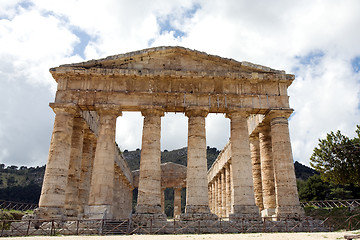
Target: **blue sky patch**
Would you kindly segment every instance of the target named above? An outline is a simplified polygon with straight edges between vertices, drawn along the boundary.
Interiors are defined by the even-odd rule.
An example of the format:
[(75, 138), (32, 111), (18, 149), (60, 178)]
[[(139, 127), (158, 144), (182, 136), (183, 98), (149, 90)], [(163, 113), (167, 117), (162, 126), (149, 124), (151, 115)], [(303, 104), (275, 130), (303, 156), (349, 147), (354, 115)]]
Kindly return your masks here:
[(357, 73), (360, 72), (360, 56), (359, 56), (357, 57), (356, 57), (351, 60), (351, 64), (354, 71), (355, 72)]
[(157, 20), (158, 23), (160, 28), (160, 34), (164, 34), (170, 32), (174, 32), (174, 37), (177, 38), (182, 37), (186, 35), (186, 33), (176, 26), (175, 22), (183, 23), (186, 19), (191, 19), (200, 8), (200, 5), (196, 4), (189, 9), (184, 10), (181, 14), (178, 15), (174, 14), (169, 14), (165, 16), (158, 17)]
[(25, 1), (27, 0), (20, 2), (19, 4), (22, 8), (27, 9), (31, 8), (34, 4), (30, 1)]
[(92, 38), (91, 36), (84, 31), (80, 29), (76, 28), (78, 29), (73, 29), (72, 32), (74, 34), (80, 39), (80, 42), (74, 46), (73, 54), (77, 54), (83, 58), (84, 60), (85, 58), (85, 56), (84, 51), (89, 42)]
[(299, 62), (300, 64), (305, 65), (315, 65), (319, 64), (319, 63), (321, 59), (324, 55), (324, 52), (320, 50), (315, 50), (304, 56), (295, 56), (295, 57)]

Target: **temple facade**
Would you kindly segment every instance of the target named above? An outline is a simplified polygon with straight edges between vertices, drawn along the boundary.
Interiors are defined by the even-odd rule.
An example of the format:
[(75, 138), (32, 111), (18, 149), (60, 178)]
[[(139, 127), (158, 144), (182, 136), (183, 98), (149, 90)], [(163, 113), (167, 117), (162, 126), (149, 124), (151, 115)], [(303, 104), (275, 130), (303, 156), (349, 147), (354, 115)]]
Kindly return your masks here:
[[(184, 214), (177, 211), (177, 216), (183, 220), (215, 220), (220, 216), (228, 216), (231, 220), (245, 217), (260, 218), (260, 213), (267, 216), (297, 216), (302, 214), (297, 194), (287, 119), (293, 110), (289, 106), (287, 89), (294, 79), (294, 75), (247, 62), (240, 62), (180, 47), (157, 47), (85, 62), (63, 65), (49, 70), (57, 83), (56, 100), (50, 104), (56, 115), (44, 181), (37, 214), (41, 218), (115, 218), (128, 217), (131, 213), (132, 191), (134, 187), (133, 175), (127, 166), (115, 142), (116, 120), (125, 111), (139, 111), (143, 117), (143, 125), (140, 168), (137, 181), (138, 199), (133, 219), (149, 218), (166, 219), (162, 209), (163, 174), (160, 162), (161, 119), (169, 112), (184, 113), (188, 120), (188, 134), (186, 180), (186, 205)], [(211, 170), (207, 172), (205, 120), (209, 113), (221, 113), (230, 119), (231, 133), (230, 141)]]

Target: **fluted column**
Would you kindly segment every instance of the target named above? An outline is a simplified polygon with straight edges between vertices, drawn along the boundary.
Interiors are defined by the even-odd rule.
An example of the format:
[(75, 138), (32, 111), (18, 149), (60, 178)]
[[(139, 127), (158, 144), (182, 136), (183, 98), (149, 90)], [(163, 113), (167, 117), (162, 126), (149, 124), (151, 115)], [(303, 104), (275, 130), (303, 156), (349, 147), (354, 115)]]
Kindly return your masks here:
[(213, 179), (212, 182), (212, 208), (211, 212), (215, 214), (216, 214), (216, 192), (215, 179)]
[(219, 215), (219, 211), (218, 213), (219, 209), (218, 200), (219, 200), (218, 195), (219, 190), (218, 187), (218, 180), (216, 176), (214, 178), (214, 186), (215, 190), (214, 195), (214, 214)]
[(229, 217), (232, 219), (236, 219), (244, 217), (253, 218), (259, 218), (259, 211), (255, 203), (252, 172), (252, 166), (250, 154), (250, 149), (247, 122), (247, 114), (244, 112), (231, 112), (227, 114), (231, 121), (231, 134), (230, 138), (232, 157), (232, 171), (234, 198), (233, 213)]
[(90, 129), (85, 129), (84, 134), (83, 146), (83, 150), (81, 164), (80, 182), (79, 187), (79, 198), (78, 213), (80, 214), (84, 214), (84, 208), (88, 206), (90, 188), (91, 178), (93, 166), (93, 161), (95, 153), (96, 145), (96, 136), (92, 133)]
[(276, 215), (280, 217), (287, 216), (297, 218), (304, 215), (304, 211), (300, 206), (297, 189), (292, 152), (287, 119), (293, 111), (274, 110), (270, 112), (270, 118), (272, 145), (272, 149), (274, 165), (275, 179), (276, 203), (277, 201), (276, 211)]
[(220, 171), (221, 185), (221, 216), (224, 217), (226, 216), (226, 190), (225, 173), (225, 169), (223, 169)]
[(144, 117), (144, 119), (142, 142), (139, 183), (138, 194), (138, 201), (136, 209), (136, 213), (143, 214), (162, 214), (161, 205), (161, 152), (160, 148), (161, 128), (161, 118), (164, 114), (163, 110), (159, 109), (146, 109), (141, 112)]
[(185, 219), (193, 219), (197, 218), (200, 219), (211, 218), (216, 217), (210, 213), (207, 188), (207, 170), (206, 147), (206, 142), (205, 119), (208, 113), (208, 109), (190, 108), (186, 110), (185, 114), (188, 118), (188, 141), (187, 164), (187, 193), (185, 213), (182, 217)]
[(71, 150), (69, 166), (67, 187), (66, 188), (66, 196), (65, 205), (66, 215), (70, 217), (77, 217), (78, 213), (79, 197), (79, 188), (81, 168), (81, 163), (83, 147), (85, 122), (82, 117), (79, 116), (74, 118), (73, 125), (73, 131), (71, 143)]
[(217, 190), (218, 188), (217, 197), (217, 202), (218, 208), (217, 215), (220, 217), (222, 217), (222, 194), (221, 177), (219, 173), (216, 177), (217, 179)]
[(263, 217), (273, 216), (275, 213), (276, 204), (275, 185), (274, 171), (273, 162), (272, 147), (270, 131), (270, 127), (267, 125), (260, 127), (259, 136), (260, 155), (261, 163), (261, 173), (263, 193), (263, 201), (264, 209), (262, 212)]
[(65, 196), (65, 192), (67, 184), (71, 149), (71, 143), (73, 128), (73, 123), (74, 117), (78, 110), (75, 104), (50, 104), (56, 114), (54, 124), (49, 153), (44, 178), (39, 204), (39, 208), (36, 212), (39, 218), (55, 218), (62, 217), (64, 213)]
[(179, 218), (181, 213), (181, 192), (182, 188), (174, 188), (174, 219), (177, 218)]
[(95, 105), (100, 120), (98, 138), (97, 142), (92, 176), (89, 200), (89, 217), (92, 218), (103, 218), (101, 217), (111, 218), (113, 210), (114, 171), (115, 149), (116, 118), (121, 115), (121, 111), (118, 105)]
[(254, 186), (255, 202), (258, 207), (259, 207), (260, 211), (264, 209), (263, 203), (262, 182), (261, 168), (260, 159), (260, 153), (259, 142), (258, 133), (257, 136), (252, 136), (250, 139), (250, 149), (251, 153), (252, 165), (253, 180)]
[(226, 195), (226, 214), (225, 212), (226, 217), (228, 217), (231, 211), (231, 188), (230, 171), (230, 166), (231, 165), (227, 164), (225, 166), (225, 179), (226, 191), (225, 189)]

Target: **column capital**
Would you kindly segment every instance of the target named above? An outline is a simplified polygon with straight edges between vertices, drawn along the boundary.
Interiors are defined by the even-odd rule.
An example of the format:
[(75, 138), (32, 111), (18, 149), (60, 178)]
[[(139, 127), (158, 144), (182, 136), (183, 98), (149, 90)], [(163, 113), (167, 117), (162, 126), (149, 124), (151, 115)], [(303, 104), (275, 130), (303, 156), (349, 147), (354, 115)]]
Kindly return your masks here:
[(188, 117), (207, 117), (208, 113), (209, 113), (209, 109), (208, 108), (196, 107), (189, 107), (185, 109), (185, 115)]
[(270, 119), (270, 121), (275, 118), (280, 118), (280, 117), (288, 119), (293, 112), (295, 110), (291, 109), (273, 109), (275, 110), (270, 110), (268, 114), (267, 115)]
[(262, 133), (269, 132), (271, 131), (270, 124), (271, 123), (267, 122), (265, 123), (261, 123), (263, 124), (259, 125), (259, 132)]
[(65, 112), (69, 114), (74, 115), (74, 116), (80, 114), (80, 110), (78, 106), (76, 104), (72, 103), (50, 103), (49, 105), (57, 115), (57, 113)]
[(251, 134), (249, 137), (249, 141), (252, 142), (260, 141), (259, 140), (259, 135), (257, 134)]
[(156, 116), (163, 117), (164, 115), (164, 109), (162, 108), (152, 107), (148, 107), (150, 108), (143, 108), (141, 111), (142, 116)]
[(244, 110), (231, 110), (226, 113), (226, 117), (230, 119), (241, 118), (247, 118), (249, 115), (248, 111)]
[(121, 106), (114, 104), (95, 104), (95, 108), (96, 112), (100, 115), (113, 115), (117, 117), (118, 116), (122, 116)]

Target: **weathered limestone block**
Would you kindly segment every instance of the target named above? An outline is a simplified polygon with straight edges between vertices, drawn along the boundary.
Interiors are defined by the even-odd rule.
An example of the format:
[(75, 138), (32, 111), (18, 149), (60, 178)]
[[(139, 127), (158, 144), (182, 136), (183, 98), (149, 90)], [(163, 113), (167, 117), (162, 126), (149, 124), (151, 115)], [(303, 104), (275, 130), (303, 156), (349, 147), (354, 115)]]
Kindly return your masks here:
[(112, 217), (114, 178), (114, 164), (115, 144), (116, 118), (121, 115), (121, 112), (119, 106), (113, 105), (97, 105), (96, 107), (100, 118), (100, 122), (98, 138), (96, 148), (91, 184), (89, 200), (89, 210), (88, 214), (89, 218), (102, 218), (105, 214), (108, 219)]
[(294, 218), (298, 218), (304, 215), (304, 210), (300, 207), (297, 189), (291, 146), (287, 119), (290, 115), (292, 111), (274, 110), (270, 112), (270, 119), (272, 144), (272, 148), (275, 176), (275, 186), (277, 206), (276, 207), (276, 215), (279, 217), (284, 217), (286, 216)]
[(67, 184), (71, 149), (71, 141), (73, 129), (73, 120), (75, 115), (78, 111), (77, 107), (73, 104), (50, 104), (56, 114), (55, 118), (48, 159), (39, 204), (39, 208), (36, 212), (38, 218), (56, 218), (63, 217), (64, 213), (65, 196), (65, 192)]
[(266, 125), (260, 128), (259, 137), (260, 152), (261, 166), (261, 176), (263, 192), (263, 199), (264, 211), (262, 211), (262, 217), (268, 217), (275, 215), (276, 201), (275, 184), (273, 156), (272, 153), (272, 148), (270, 128), (268, 125)]
[(84, 132), (85, 122), (81, 116), (74, 118), (73, 125), (73, 130), (71, 144), (71, 150), (69, 166), (67, 186), (66, 189), (66, 196), (65, 205), (66, 215), (69, 217), (77, 217), (78, 213), (79, 201), (79, 189), (81, 168), (81, 164), (83, 148), (84, 136)]
[(230, 219), (235, 219), (245, 217), (259, 218), (259, 212), (258, 208), (255, 204), (254, 192), (253, 187), (252, 167), (250, 153), (250, 149), (247, 122), (247, 116), (246, 112), (234, 111), (227, 114), (231, 121), (231, 136), (230, 136), (232, 156), (232, 163), (233, 195), (233, 212), (229, 215)]
[(251, 152), (252, 166), (253, 182), (254, 186), (255, 202), (257, 206), (258, 206), (260, 211), (264, 209), (263, 202), (263, 196), (262, 181), (261, 168), (260, 159), (259, 138), (257, 137), (251, 137), (250, 140), (250, 150)]
[(165, 216), (162, 212), (161, 205), (161, 151), (160, 147), (161, 129), (161, 118), (164, 114), (163, 109), (150, 108), (142, 111), (142, 115), (144, 116), (143, 135), (142, 140), (142, 147), (140, 165), (140, 171), (138, 193), (138, 201), (136, 209), (136, 213), (143, 214), (157, 214)]
[(206, 153), (205, 118), (208, 113), (208, 109), (194, 108), (190, 108), (184, 113), (188, 118), (188, 145), (187, 168), (187, 192), (185, 213), (180, 217), (185, 220), (195, 219), (216, 219), (216, 216), (210, 212), (208, 199), (207, 182), (207, 164)]

